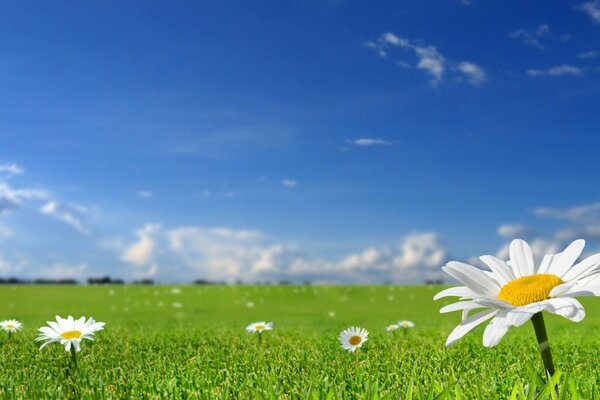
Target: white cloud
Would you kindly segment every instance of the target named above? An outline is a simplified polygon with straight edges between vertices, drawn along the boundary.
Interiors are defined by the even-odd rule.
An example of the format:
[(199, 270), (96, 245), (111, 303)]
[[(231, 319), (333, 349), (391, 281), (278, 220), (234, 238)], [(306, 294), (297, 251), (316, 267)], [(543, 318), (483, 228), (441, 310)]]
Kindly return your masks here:
[(8, 184), (0, 182), (0, 214), (9, 212), (19, 208), (25, 200), (40, 199), (47, 199), (48, 195), (46, 192), (34, 189), (13, 189)]
[[(448, 61), (435, 46), (425, 44), (420, 41), (412, 41), (406, 38), (402, 38), (391, 32), (385, 32), (375, 41), (370, 41), (365, 43), (366, 47), (376, 50), (381, 57), (388, 57), (388, 49), (390, 46), (412, 51), (417, 59), (415, 67), (423, 71), (430, 76), (430, 85), (435, 88), (443, 79), (447, 69), (448, 64), (453, 65), (453, 63)], [(474, 63), (467, 61), (463, 61), (454, 68), (458, 73), (467, 78), (468, 83), (478, 86), (486, 79), (485, 71), (481, 67)], [(408, 63), (404, 61), (397, 61), (396, 64), (401, 67), (409, 69), (413, 67)]]
[(600, 1), (596, 0), (592, 1), (590, 1), (580, 4), (577, 8), (585, 12), (591, 17), (594, 22), (600, 24)]
[(156, 236), (163, 230), (159, 224), (148, 224), (136, 231), (136, 235), (138, 236), (138, 241), (126, 249), (122, 256), (122, 260), (137, 266), (142, 266), (149, 263), (152, 259), (157, 245), (156, 240)]
[(417, 68), (425, 70), (432, 78), (430, 81), (431, 86), (435, 87), (442, 80), (445, 69), (445, 59), (438, 51), (435, 47), (431, 46), (425, 47), (415, 47), (414, 50), (419, 59), (417, 66)]
[(298, 183), (296, 180), (290, 179), (284, 179), (283, 178), (282, 183), (285, 187), (292, 188), (293, 188), (297, 187)]
[(72, 206), (59, 203), (55, 201), (49, 201), (41, 207), (39, 211), (43, 214), (51, 216), (71, 226), (83, 234), (89, 234), (90, 230), (85, 226), (77, 214), (84, 214), (88, 211), (84, 207)]
[(593, 223), (600, 222), (600, 203), (593, 203), (591, 204), (581, 205), (564, 209), (556, 208), (549, 208), (543, 207), (533, 210), (533, 212), (536, 216), (545, 217), (551, 217), (572, 222), (585, 223)]
[(376, 138), (360, 138), (349, 142), (359, 146), (363, 146), (384, 145), (391, 145), (392, 143), (388, 141), (382, 139)]
[(89, 270), (88, 265), (84, 263), (80, 263), (82, 264), (75, 265), (55, 264), (50, 267), (40, 269), (40, 273), (43, 278), (54, 279), (74, 279), (79, 280), (83, 278), (85, 273)]
[(461, 62), (458, 66), (458, 70), (464, 75), (469, 83), (473, 85), (478, 86), (482, 84), (487, 78), (486, 73), (483, 68), (475, 64), (468, 62)]
[(0, 165), (0, 173), (6, 173), (12, 175), (20, 175), (24, 173), (24, 169), (16, 164), (12, 163), (13, 164), (8, 164)]
[(527, 72), (528, 75), (532, 77), (547, 76), (558, 76), (567, 75), (578, 76), (582, 75), (582, 70), (575, 66), (565, 64), (558, 66), (552, 67), (545, 70), (533, 69), (529, 69)]
[(144, 198), (148, 198), (153, 197), (153, 193), (150, 191), (146, 190), (142, 190), (137, 192), (138, 196)]
[(600, 56), (600, 52), (599, 52), (595, 50), (591, 50), (591, 51), (584, 52), (577, 55), (577, 58), (580, 59), (591, 59), (596, 58)]
[(540, 24), (535, 30), (525, 29), (520, 29), (509, 33), (509, 36), (513, 39), (517, 40), (528, 46), (536, 48), (541, 50), (545, 48), (541, 41), (541, 38), (551, 36), (550, 27), (546, 24)]
[(498, 227), (498, 234), (503, 237), (509, 239), (513, 239), (518, 238), (522, 239), (527, 240), (533, 236), (534, 236), (534, 232), (529, 228), (522, 225), (516, 224), (504, 224)]
[(438, 235), (430, 233), (408, 235), (395, 247), (371, 247), (361, 252), (342, 257), (338, 261), (312, 257), (291, 244), (271, 243), (265, 235), (256, 230), (236, 230), (225, 228), (207, 228), (195, 226), (187, 226), (170, 229), (164, 229), (155, 224), (148, 224), (137, 231), (138, 240), (124, 252), (121, 259), (133, 265), (134, 271), (153, 269), (155, 275), (160, 273), (170, 279), (203, 279), (232, 282), (237, 279), (248, 281), (285, 279), (295, 281), (312, 280), (362, 283), (367, 282), (382, 282), (386, 280), (420, 282), (427, 277), (439, 275), (441, 266), (446, 258), (446, 251)]

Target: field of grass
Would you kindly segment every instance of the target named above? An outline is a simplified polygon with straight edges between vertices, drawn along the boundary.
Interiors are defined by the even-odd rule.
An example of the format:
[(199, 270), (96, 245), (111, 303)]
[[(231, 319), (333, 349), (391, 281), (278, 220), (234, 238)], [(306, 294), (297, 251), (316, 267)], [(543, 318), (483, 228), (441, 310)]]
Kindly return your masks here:
[[(496, 348), (484, 348), (481, 343), (482, 326), (448, 349), (444, 345), (447, 336), (460, 319), (460, 313), (438, 314), (439, 308), (453, 300), (431, 301), (441, 287), (388, 286), (77, 286), (0, 286), (0, 319), (16, 318), (24, 322), (24, 329), (9, 339), (3, 331), (0, 340), (0, 398), (47, 399), (67, 398), (196, 399), (215, 398), (316, 399), (525, 398), (553, 398), (552, 385), (544, 385), (540, 358), (531, 323), (510, 331)], [(588, 316), (578, 325), (552, 315), (545, 315), (555, 363), (559, 373), (560, 397), (590, 399), (597, 397), (600, 384), (600, 299), (582, 299)], [(95, 342), (83, 342), (77, 372), (69, 373), (69, 354), (57, 343), (38, 351), (35, 331), (56, 315), (91, 316), (106, 323), (105, 329), (97, 333)], [(370, 330), (369, 340), (355, 354), (343, 351), (337, 340), (340, 331), (354, 324)], [(244, 332), (247, 324), (262, 320), (275, 322), (275, 329), (265, 333), (259, 347), (256, 335)], [(387, 333), (384, 326), (401, 319), (413, 320), (417, 326), (405, 336), (402, 332)]]

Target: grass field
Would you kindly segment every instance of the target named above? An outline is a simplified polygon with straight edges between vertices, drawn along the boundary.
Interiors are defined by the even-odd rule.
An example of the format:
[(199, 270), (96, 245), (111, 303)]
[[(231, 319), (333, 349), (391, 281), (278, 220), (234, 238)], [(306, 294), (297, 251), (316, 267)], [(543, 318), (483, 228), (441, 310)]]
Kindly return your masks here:
[[(477, 328), (449, 349), (444, 346), (446, 337), (459, 321), (461, 313), (439, 314), (438, 309), (452, 300), (431, 301), (439, 287), (382, 286), (110, 286), (6, 286), (0, 288), (0, 318), (18, 318), (25, 326), (9, 340), (3, 332), (0, 341), (0, 398), (44, 399), (71, 398), (193, 399), (198, 398), (286, 399), (385, 398), (551, 398), (555, 392), (541, 378), (542, 367), (531, 323), (511, 331), (496, 348), (484, 348), (481, 343), (482, 327)], [(576, 324), (551, 315), (545, 315), (555, 363), (561, 374), (559, 381), (561, 397), (592, 399), (600, 386), (600, 300), (583, 298), (587, 313), (583, 322)], [(58, 343), (39, 350), (35, 331), (56, 315), (91, 316), (106, 323), (106, 329), (97, 333), (95, 342), (84, 341), (79, 357), (79, 367), (75, 374), (68, 373), (69, 355)], [(370, 331), (369, 340), (355, 353), (343, 352), (337, 340), (340, 331), (352, 325), (362, 326)], [(246, 324), (263, 320), (275, 322), (275, 330), (264, 333), (262, 346), (258, 345), (256, 335), (244, 332)], [(384, 327), (400, 319), (413, 320), (417, 326), (405, 336), (402, 332), (388, 333)]]

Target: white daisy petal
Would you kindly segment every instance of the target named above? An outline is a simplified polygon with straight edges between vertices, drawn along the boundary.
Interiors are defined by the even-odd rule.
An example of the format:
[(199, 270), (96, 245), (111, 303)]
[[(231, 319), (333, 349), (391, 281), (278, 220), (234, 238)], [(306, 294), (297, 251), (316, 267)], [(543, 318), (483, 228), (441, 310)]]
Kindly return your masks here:
[(510, 310), (507, 315), (507, 318), (511, 325), (517, 327), (521, 326), (531, 319), (534, 313), (524, 310), (520, 308), (515, 308), (517, 309)]
[(495, 296), (500, 289), (499, 284), (494, 280), (488, 277), (484, 272), (477, 268), (467, 264), (454, 261), (450, 261), (442, 269), (451, 276), (460, 281), (475, 292), (482, 295)]
[(496, 310), (485, 310), (472, 315), (460, 323), (450, 334), (446, 342), (446, 346), (449, 346), (453, 344), (459, 339), (461, 338), (470, 331), (482, 323), (491, 318), (499, 311)]
[(437, 300), (441, 298), (454, 296), (452, 297), (472, 298), (478, 295), (466, 286), (460, 286), (458, 287), (453, 287), (445, 289), (438, 293), (434, 296), (433, 300)]
[(509, 246), (509, 254), (512, 267), (517, 278), (534, 274), (534, 263), (532, 251), (529, 245), (524, 241), (520, 239), (514, 239)]
[(461, 310), (469, 310), (473, 309), (482, 308), (483, 306), (473, 301), (464, 301), (462, 302), (458, 302), (447, 305), (441, 308), (439, 312), (442, 313), (446, 313)]
[(585, 241), (581, 239), (573, 241), (559, 256), (557, 260), (552, 263), (551, 269), (548, 270), (548, 273), (553, 274), (561, 278), (573, 265), (582, 252), (585, 245)]
[(485, 255), (478, 258), (485, 263), (496, 275), (497, 279), (501, 285), (503, 285), (515, 279), (516, 278), (513, 273), (510, 267), (502, 260), (490, 255)]
[(573, 281), (575, 282), (567, 282), (559, 285), (553, 288), (550, 292), (549, 296), (553, 298), (555, 297), (559, 297), (566, 293), (570, 290), (575, 286), (577, 285), (577, 282)]
[(581, 297), (600, 296), (600, 285), (584, 285), (586, 286), (576, 287), (572, 288), (572, 290), (563, 295), (562, 298), (569, 297)]
[(495, 347), (508, 331), (511, 325), (511, 324), (507, 317), (507, 311), (501, 311), (494, 317), (486, 327), (483, 336), (483, 345), (486, 347)]
[(586, 258), (572, 267), (563, 275), (562, 280), (565, 281), (569, 281), (583, 277), (584, 277), (600, 269), (600, 253)]
[(574, 322), (579, 322), (585, 318), (585, 310), (582, 304), (576, 299), (566, 297), (568, 298), (560, 298), (552, 299), (548, 300), (548, 304), (547, 311), (561, 316), (570, 320)]

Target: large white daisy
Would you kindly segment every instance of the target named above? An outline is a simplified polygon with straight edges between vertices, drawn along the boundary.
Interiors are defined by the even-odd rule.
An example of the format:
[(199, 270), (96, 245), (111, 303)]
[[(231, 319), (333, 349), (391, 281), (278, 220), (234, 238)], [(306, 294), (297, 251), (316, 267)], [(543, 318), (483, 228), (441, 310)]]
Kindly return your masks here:
[[(524, 240), (514, 239), (509, 246), (509, 261), (505, 262), (493, 256), (486, 255), (479, 258), (491, 269), (486, 271), (464, 263), (453, 261), (446, 264), (442, 270), (465, 285), (443, 290), (435, 296), (434, 300), (450, 296), (459, 297), (461, 301), (443, 307), (439, 312), (444, 313), (462, 310), (462, 321), (449, 335), (446, 345), (451, 345), (477, 326), (490, 319), (483, 336), (483, 345), (489, 347), (497, 345), (509, 328), (521, 326), (536, 314), (545, 311), (559, 315), (575, 322), (581, 321), (585, 316), (585, 309), (575, 297), (600, 295), (600, 254), (595, 254), (574, 265), (585, 245), (584, 240), (575, 240), (561, 253), (545, 256), (540, 265), (536, 268), (530, 246)], [(486, 309), (469, 315), (471, 311), (482, 308)]]
[(5, 331), (11, 333), (15, 332), (21, 329), (22, 327), (22, 323), (18, 321), (13, 319), (8, 319), (10, 320), (5, 320), (0, 322), (0, 327)]
[(368, 341), (368, 332), (366, 329), (357, 327), (351, 327), (341, 332), (338, 340), (339, 340), (343, 348), (344, 349), (354, 353), (357, 348), (362, 346), (364, 342)]
[(102, 330), (105, 324), (104, 322), (97, 322), (91, 317), (86, 321), (86, 317), (82, 317), (76, 320), (70, 315), (66, 320), (56, 315), (56, 322), (52, 321), (47, 321), (48, 327), (42, 327), (38, 329), (39, 333), (35, 341), (46, 341), (41, 345), (40, 349), (51, 343), (58, 342), (65, 347), (66, 352), (70, 350), (72, 345), (76, 351), (80, 351), (80, 344), (83, 339), (94, 340), (94, 336), (95, 332)]

